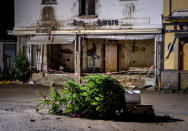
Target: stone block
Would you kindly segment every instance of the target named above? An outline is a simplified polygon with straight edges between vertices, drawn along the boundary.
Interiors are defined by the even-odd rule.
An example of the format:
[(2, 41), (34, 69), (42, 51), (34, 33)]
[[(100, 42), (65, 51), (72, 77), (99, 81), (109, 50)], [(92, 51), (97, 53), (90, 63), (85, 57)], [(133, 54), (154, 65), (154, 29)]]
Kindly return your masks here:
[(168, 88), (174, 89), (178, 89), (179, 87), (179, 73), (175, 70), (164, 70), (166, 71), (162, 71), (161, 74), (161, 88), (166, 89), (170, 89)]

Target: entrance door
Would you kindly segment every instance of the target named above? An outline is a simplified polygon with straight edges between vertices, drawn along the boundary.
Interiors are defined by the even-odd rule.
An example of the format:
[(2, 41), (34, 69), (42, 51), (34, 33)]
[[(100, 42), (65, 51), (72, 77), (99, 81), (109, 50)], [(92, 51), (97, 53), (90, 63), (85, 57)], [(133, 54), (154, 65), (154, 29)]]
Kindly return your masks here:
[(116, 43), (106, 43), (105, 46), (105, 72), (117, 72), (118, 64), (118, 55), (117, 57), (118, 49), (118, 44)]
[(15, 58), (16, 54), (16, 45), (14, 44), (10, 44), (12, 45), (4, 45), (3, 48), (3, 58), (4, 70), (3, 68), (4, 72), (3, 70), (4, 74), (4, 77), (7, 78), (9, 73), (9, 71), (13, 66), (13, 59)]
[(182, 70), (188, 70), (188, 43), (184, 44), (183, 43), (182, 52), (182, 60), (181, 58), (182, 62)]

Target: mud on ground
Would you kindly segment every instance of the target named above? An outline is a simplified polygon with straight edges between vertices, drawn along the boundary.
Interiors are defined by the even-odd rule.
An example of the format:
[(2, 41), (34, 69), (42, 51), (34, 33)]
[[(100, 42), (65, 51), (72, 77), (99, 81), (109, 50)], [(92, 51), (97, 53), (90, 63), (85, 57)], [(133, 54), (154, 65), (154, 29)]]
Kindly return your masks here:
[(103, 120), (92, 120), (81, 118), (70, 118), (65, 116), (51, 115), (47, 114), (47, 110), (43, 110), (37, 113), (33, 107), (39, 103), (40, 97), (35, 94), (36, 91), (40, 91), (44, 93), (48, 92), (49, 87), (37, 85), (0, 85), (0, 131), (34, 131), (38, 130), (43, 131), (48, 131), (55, 130), (59, 131), (63, 130), (72, 131), (92, 130), (101, 131), (123, 131), (121, 130), (130, 131), (144, 131), (149, 130), (157, 131), (162, 130), (166, 131), (170, 130), (185, 131), (188, 129), (188, 95), (184, 94), (151, 94), (147, 93), (141, 95), (142, 104), (152, 104), (157, 115), (163, 116), (167, 115), (171, 117), (183, 121), (153, 122), (132, 121), (124, 122), (126, 121)]

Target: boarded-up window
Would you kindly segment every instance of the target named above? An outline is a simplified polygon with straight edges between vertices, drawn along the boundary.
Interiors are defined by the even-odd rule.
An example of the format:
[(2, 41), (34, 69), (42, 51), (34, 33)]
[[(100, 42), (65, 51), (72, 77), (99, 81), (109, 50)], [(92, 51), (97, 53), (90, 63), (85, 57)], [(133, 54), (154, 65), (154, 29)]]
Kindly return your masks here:
[(80, 16), (85, 15), (95, 15), (95, 0), (80, 0)]
[(55, 19), (55, 13), (54, 8), (50, 6), (47, 6), (43, 8), (42, 11), (42, 21), (54, 21)]

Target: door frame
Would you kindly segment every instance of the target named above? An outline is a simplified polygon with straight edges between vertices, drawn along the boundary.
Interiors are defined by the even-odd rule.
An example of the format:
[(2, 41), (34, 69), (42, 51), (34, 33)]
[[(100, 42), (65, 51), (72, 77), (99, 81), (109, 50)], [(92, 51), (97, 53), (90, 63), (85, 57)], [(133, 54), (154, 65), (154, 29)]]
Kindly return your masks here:
[(113, 44), (117, 44), (117, 71), (115, 72), (119, 72), (119, 42), (104, 42), (103, 47), (103, 52), (104, 60), (103, 58), (104, 71), (106, 74), (106, 61), (105, 63), (106, 57), (106, 44), (112, 43)]
[(13, 45), (15, 46), (15, 58), (16, 56), (17, 49), (16, 45), (18, 44), (13, 43), (15, 44), (3, 44), (3, 77), (5, 77), (5, 71), (4, 73), (5, 69), (5, 62), (4, 64), (5, 60), (5, 46), (10, 45), (8, 46)]

